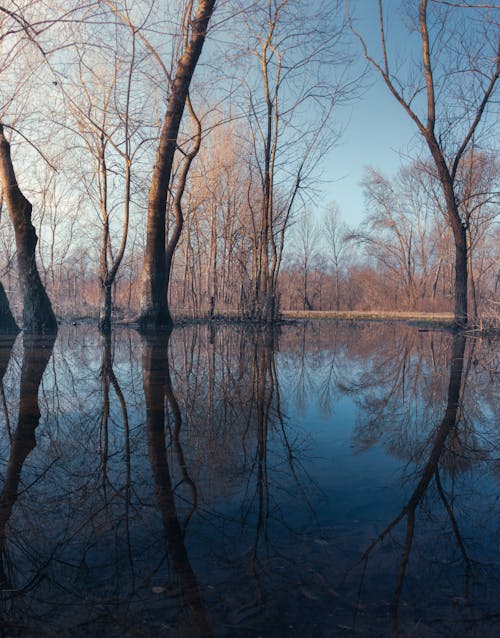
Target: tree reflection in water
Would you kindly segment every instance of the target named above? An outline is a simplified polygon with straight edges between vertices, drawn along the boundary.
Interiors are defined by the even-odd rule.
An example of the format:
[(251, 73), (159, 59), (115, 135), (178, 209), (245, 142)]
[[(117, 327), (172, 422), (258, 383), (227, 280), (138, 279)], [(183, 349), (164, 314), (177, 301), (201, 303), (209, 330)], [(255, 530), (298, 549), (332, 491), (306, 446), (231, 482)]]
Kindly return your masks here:
[[(392, 637), (400, 636), (399, 614), (403, 590), (419, 516), (422, 528), (431, 520), (440, 518), (437, 506), (431, 506), (431, 488), (435, 489), (449, 523), (458, 553), (449, 562), (457, 564), (460, 556), (463, 564), (464, 588), (461, 597), (454, 597), (457, 604), (466, 604), (469, 612), (469, 629), (460, 626), (461, 621), (453, 620), (457, 634), (470, 631), (477, 635), (478, 629), (470, 587), (474, 564), (469, 556), (466, 540), (461, 532), (455, 511), (464, 507), (459, 504), (460, 488), (457, 484), (457, 477), (467, 471), (477, 462), (490, 461), (495, 447), (491, 439), (474, 429), (481, 423), (481, 412), (473, 389), (467, 392), (467, 383), (472, 363), (476, 363), (475, 350), (476, 342), (460, 333), (452, 337), (449, 353), (449, 379), (445, 401), (436, 400), (440, 388), (435, 375), (429, 373), (422, 356), (416, 358), (413, 349), (406, 343), (390, 361), (382, 357), (383, 367), (378, 363), (375, 369), (384, 370), (383, 381), (372, 370), (363, 374), (354, 385), (357, 398), (362, 410), (354, 440), (359, 449), (368, 449), (377, 442), (383, 441), (389, 450), (413, 463), (406, 483), (414, 484), (414, 488), (402, 509), (378, 534), (368, 546), (358, 563), (361, 573), (352, 631), (356, 634), (356, 623), (362, 604), (362, 593), (370, 559), (386, 540), (401, 547), (398, 572), (395, 587), (390, 604)], [(413, 439), (411, 429), (418, 428), (418, 419), (426, 432), (424, 437)], [(396, 527), (406, 520), (406, 529), (403, 539), (395, 538)], [(437, 411), (444, 402), (444, 416), (436, 427), (431, 424), (437, 421)], [(431, 565), (434, 547), (428, 546), (426, 560)], [(423, 386), (428, 403), (416, 396)], [(415, 376), (430, 377), (426, 383), (416, 382)], [(432, 631), (423, 622), (418, 632)], [(441, 533), (450, 538), (441, 519)], [(477, 574), (485, 567), (476, 560)], [(347, 393), (354, 391), (344, 384), (341, 389)], [(422, 587), (433, 587), (433, 583), (422, 581)], [(431, 339), (431, 352), (435, 363), (434, 343)], [(484, 620), (493, 620), (496, 616), (487, 614)], [(442, 474), (446, 474), (446, 485), (442, 478)]]
[[(432, 434), (433, 441), (419, 480), (407, 503), (398, 515), (393, 519), (370, 545), (362, 557), (363, 568), (361, 580), (360, 592), (371, 553), (392, 531), (406, 517), (406, 532), (401, 554), (400, 564), (396, 587), (391, 602), (392, 628), (392, 635), (397, 637), (399, 632), (398, 617), (398, 612), (404, 580), (412, 546), (415, 530), (416, 512), (424, 497), (433, 478), (450, 520), (459, 547), (466, 565), (466, 578), (465, 597), (468, 598), (469, 592), (470, 562), (452, 508), (441, 483), (439, 468), (439, 463), (445, 451), (445, 445), (452, 432), (458, 427), (460, 402), (463, 395), (462, 380), (466, 337), (460, 334), (454, 336), (451, 351), (450, 373), (447, 402), (445, 414), (441, 423)], [(355, 609), (360, 609), (358, 604)]]
[[(7, 549), (7, 526), (14, 506), (18, 498), (22, 471), (25, 461), (36, 445), (35, 433), (40, 421), (40, 412), (38, 398), (39, 385), (52, 353), (55, 336), (44, 337), (23, 335), (23, 352), (20, 376), (19, 404), (17, 426), (10, 439), (10, 449), (3, 486), (0, 496), (0, 581), (2, 598), (27, 595), (36, 586), (42, 577), (43, 569), (34, 570), (32, 577), (27, 579), (25, 574), (19, 573), (15, 565), (10, 564)], [(0, 372), (3, 388), (3, 379), (8, 366), (9, 359), (14, 340), (7, 342), (3, 342), (0, 351)], [(29, 619), (23, 619), (28, 622), (28, 626), (20, 626), (8, 618), (2, 618), (2, 625), (10, 630), (29, 629)], [(10, 426), (7, 406), (4, 404), (7, 425)], [(31, 484), (43, 478), (42, 474), (32, 480)]]
[(413, 327), (324, 324), (285, 327), (279, 336), (228, 327), (185, 327), (163, 337), (141, 337), (124, 329), (103, 337), (87, 326), (60, 330), (49, 367), (50, 348), (31, 348), (26, 337), (22, 357), (19, 338), (8, 363), (12, 339), (0, 349), (0, 375), (3, 379), (3, 484), (0, 499), (3, 589), (0, 596), (4, 633), (86, 636), (329, 636), (442, 635), (494, 635), (498, 578), (495, 574), (493, 473), (498, 437), (494, 382), (499, 368), (491, 356), (494, 345), (441, 333), (421, 333)]
[[(174, 570), (178, 577), (182, 596), (184, 602), (183, 609), (186, 624), (188, 629), (186, 635), (207, 637), (212, 635), (200, 593), (195, 573), (192, 569), (184, 542), (184, 538), (187, 524), (196, 506), (196, 487), (188, 475), (179, 437), (182, 421), (180, 410), (172, 388), (169, 361), (169, 334), (157, 337), (143, 337), (143, 377), (146, 411), (146, 422), (149, 454), (155, 483), (158, 506), (162, 518), (168, 550), (172, 560)], [(165, 418), (165, 399), (173, 416), (174, 426), (171, 435), (184, 480), (189, 486), (193, 495), (192, 505), (182, 525), (179, 520), (175, 500), (175, 495), (167, 457)]]

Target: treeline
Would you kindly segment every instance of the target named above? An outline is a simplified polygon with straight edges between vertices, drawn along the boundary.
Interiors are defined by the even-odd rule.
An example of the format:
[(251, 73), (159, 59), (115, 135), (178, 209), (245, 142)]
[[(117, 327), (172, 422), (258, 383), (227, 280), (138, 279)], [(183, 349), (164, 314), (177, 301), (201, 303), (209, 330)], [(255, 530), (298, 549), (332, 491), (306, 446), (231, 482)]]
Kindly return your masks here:
[[(367, 170), (364, 185), (367, 211), (361, 227), (349, 228), (333, 204), (320, 215), (304, 214), (290, 223), (277, 292), (282, 310), (388, 310), (453, 311), (454, 255), (452, 236), (439, 204), (438, 186), (428, 167), (415, 163), (403, 168), (393, 180), (372, 169)], [(245, 201), (245, 161), (241, 153), (231, 152), (226, 139), (223, 162), (217, 145), (205, 148), (206, 165), (198, 164), (192, 175), (184, 206), (184, 230), (175, 255), (170, 284), (170, 304), (179, 317), (245, 316), (250, 295), (253, 236), (250, 211)], [(89, 250), (62, 258), (56, 249), (50, 258), (40, 254), (42, 277), (58, 311), (67, 318), (98, 316), (100, 302), (99, 273), (95, 259)], [(497, 246), (499, 241), (496, 203), (489, 194), (477, 207), (468, 229), (469, 245), (469, 285), (472, 317), (493, 316), (499, 287)], [(117, 318), (131, 320), (137, 313), (140, 301), (139, 274), (143, 248), (135, 244), (125, 256), (114, 287), (114, 313)], [(479, 178), (485, 194), (493, 191), (493, 180), (498, 174), (496, 156), (482, 154)], [(14, 293), (16, 277), (13, 268), (6, 273), (9, 290)]]
[[(410, 60), (393, 75), (389, 32), (384, 30), (384, 2), (371, 25), (360, 20), (366, 31), (381, 28), (382, 63), (371, 57), (358, 26), (356, 8), (347, 16), (342, 2), (304, 4), (296, 0), (255, 3), (206, 0), (178, 2), (52, 2), (26, 0), (11, 9), (0, 7), (0, 76), (0, 182), (7, 215), (0, 216), (1, 279), (8, 295), (0, 291), (3, 330), (15, 325), (8, 306), (27, 332), (51, 332), (57, 329), (53, 310), (60, 317), (96, 316), (102, 330), (110, 330), (112, 317), (134, 321), (145, 331), (171, 328), (174, 316), (230, 316), (261, 323), (275, 322), (283, 309), (385, 309), (452, 310), (459, 326), (493, 309), (498, 288), (497, 244), (498, 168), (491, 133), (499, 66), (494, 20), (488, 7), (469, 8), (420, 0), (418, 15), (408, 15)], [(368, 168), (363, 186), (367, 200), (364, 222), (359, 228), (347, 227), (335, 207), (313, 200), (319, 165), (339, 137), (339, 106), (359, 97), (365, 79), (363, 54), (414, 122), (422, 143), (414, 146), (419, 156), (391, 178)], [(449, 47), (460, 38), (471, 47), (459, 55)], [(409, 96), (427, 93), (426, 104)]]

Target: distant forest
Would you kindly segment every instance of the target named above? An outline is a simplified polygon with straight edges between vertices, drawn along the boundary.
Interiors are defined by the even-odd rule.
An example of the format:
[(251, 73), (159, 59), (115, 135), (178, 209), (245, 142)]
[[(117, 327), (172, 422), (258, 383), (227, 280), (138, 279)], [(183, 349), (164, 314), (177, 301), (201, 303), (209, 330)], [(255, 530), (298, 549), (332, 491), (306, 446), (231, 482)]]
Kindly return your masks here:
[[(169, 329), (176, 317), (232, 317), (264, 324), (276, 322), (284, 310), (408, 310), (453, 312), (458, 327), (500, 314), (498, 125), (499, 11), (492, 3), (427, 0), (374, 3), (373, 25), (361, 18), (359, 2), (282, 0), (115, 0), (80, 2), (73, 0), (22, 0), (0, 7), (0, 327), (3, 331), (56, 332), (57, 318), (92, 317), (108, 332), (114, 319), (134, 321), (143, 331)], [(316, 188), (324, 173), (323, 161), (341, 137), (338, 109), (362, 98), (366, 85), (380, 81), (415, 124), (415, 149), (397, 175), (385, 175), (375, 167), (367, 167), (362, 185), (366, 205), (362, 224), (353, 227), (334, 203), (318, 201)], [(397, 50), (403, 30), (407, 35), (407, 51)]]

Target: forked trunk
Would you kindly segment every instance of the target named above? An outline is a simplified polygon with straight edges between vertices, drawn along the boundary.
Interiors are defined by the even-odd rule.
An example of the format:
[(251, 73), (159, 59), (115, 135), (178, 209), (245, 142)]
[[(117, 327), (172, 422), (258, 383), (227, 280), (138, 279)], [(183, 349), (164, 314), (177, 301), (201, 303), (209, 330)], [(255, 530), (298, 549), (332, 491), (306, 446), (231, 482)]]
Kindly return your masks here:
[(142, 274), (141, 310), (138, 319), (140, 330), (151, 331), (172, 328), (172, 319), (168, 308), (167, 295), (168, 274), (167, 269), (167, 259), (165, 247), (166, 237), (166, 210), (167, 196), (180, 124), (184, 110), (191, 80), (203, 46), (209, 21), (215, 6), (215, 0), (199, 0), (197, 12), (193, 19), (189, 21), (191, 36), (177, 64), (176, 73), (171, 87), (157, 151), (149, 193), (147, 221), (146, 246)]

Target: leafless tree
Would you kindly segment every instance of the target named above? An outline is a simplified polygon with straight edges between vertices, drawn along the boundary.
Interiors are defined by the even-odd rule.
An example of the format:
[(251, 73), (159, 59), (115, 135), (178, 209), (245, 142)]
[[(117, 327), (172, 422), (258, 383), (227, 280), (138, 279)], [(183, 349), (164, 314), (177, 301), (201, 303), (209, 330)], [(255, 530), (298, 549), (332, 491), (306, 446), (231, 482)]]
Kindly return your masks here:
[(23, 297), (23, 328), (26, 333), (40, 334), (57, 332), (57, 322), (49, 299), (40, 278), (36, 262), (36, 246), (38, 238), (31, 220), (32, 204), (24, 195), (18, 185), (11, 156), (10, 145), (4, 133), (4, 127), (0, 121), (0, 180), (5, 200), (15, 232), (17, 252), (18, 273)]
[(291, 231), (293, 237), (291, 241), (294, 260), (300, 269), (302, 286), (301, 291), (303, 310), (312, 310), (313, 308), (309, 295), (308, 284), (308, 277), (313, 263), (318, 253), (320, 235), (319, 230), (312, 218), (310, 211), (306, 210), (296, 222)]
[(254, 230), (253, 246), (252, 287), (247, 314), (249, 318), (264, 323), (274, 321), (279, 315), (279, 306), (276, 294), (286, 232), (292, 215), (311, 182), (313, 171), (324, 154), (337, 139), (338, 133), (332, 127), (331, 115), (334, 109), (353, 87), (343, 76), (351, 61), (347, 44), (344, 40), (345, 30), (344, 14), (339, 3), (335, 2), (326, 9), (289, 0), (268, 1), (244, 13), (249, 40), (248, 50), (257, 62), (260, 73), (249, 90), (249, 120), (252, 132), (254, 164), (248, 199)]
[[(366, 39), (359, 33), (351, 15), (351, 27), (361, 43), (365, 58), (380, 75), (391, 93), (415, 124), (431, 155), (439, 177), (448, 222), (453, 233), (455, 248), (455, 305), (454, 314), (457, 327), (468, 323), (468, 294), (467, 221), (461, 213), (458, 200), (457, 181), (460, 169), (468, 150), (489, 126), (488, 109), (493, 103), (500, 70), (498, 30), (490, 9), (481, 6), (473, 8), (467, 3), (438, 3), (420, 0), (416, 11), (409, 16), (411, 28), (419, 34), (420, 54), (406, 80), (402, 76), (409, 63), (396, 62), (391, 56), (383, 0), (378, 0), (379, 30), (381, 49), (381, 59), (377, 59), (369, 50)], [(415, 5), (408, 5), (411, 12)]]
[(326, 247), (328, 259), (333, 266), (334, 270), (335, 284), (335, 307), (338, 311), (340, 307), (340, 275), (341, 267), (346, 259), (349, 246), (352, 242), (352, 233), (346, 224), (342, 222), (340, 212), (336, 204), (331, 204), (326, 211), (325, 215), (324, 228), (325, 233), (324, 240)]
[(178, 241), (177, 230), (171, 238), (168, 254), (165, 248), (167, 196), (170, 184), (180, 125), (188, 95), (190, 84), (203, 47), (210, 19), (215, 9), (216, 0), (199, 0), (196, 10), (193, 16), (194, 0), (188, 0), (183, 22), (184, 38), (184, 47), (177, 60), (175, 74), (171, 77), (163, 64), (166, 74), (165, 81), (169, 81), (169, 93), (166, 111), (163, 120), (149, 192), (146, 243), (142, 273), (141, 311), (138, 320), (140, 328), (144, 330), (170, 328), (173, 322), (168, 305), (167, 292), (167, 269)]

